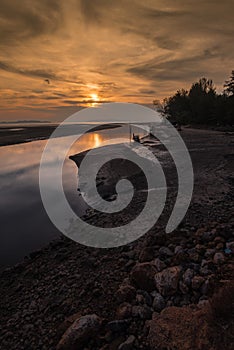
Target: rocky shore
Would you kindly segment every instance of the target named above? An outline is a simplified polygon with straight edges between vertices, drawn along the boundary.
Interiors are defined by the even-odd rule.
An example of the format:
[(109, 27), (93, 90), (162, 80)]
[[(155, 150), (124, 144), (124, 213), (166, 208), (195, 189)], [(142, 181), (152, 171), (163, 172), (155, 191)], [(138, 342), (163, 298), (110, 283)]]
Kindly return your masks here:
[[(233, 134), (189, 129), (182, 131), (182, 136), (190, 152), (194, 166), (195, 180), (194, 194), (190, 207), (184, 220), (174, 232), (166, 235), (164, 229), (176, 194), (175, 175), (169, 157), (165, 153), (161, 155), (167, 177), (169, 189), (167, 207), (157, 224), (142, 239), (123, 247), (105, 250), (88, 248), (75, 243), (64, 237), (52, 243), (42, 251), (36, 252), (16, 266), (6, 269), (1, 273), (0, 302), (1, 323), (0, 328), (0, 348), (4, 350), (13, 349), (69, 350), (86, 349), (116, 349), (121, 350), (136, 349), (220, 350), (232, 350), (234, 329), (234, 285), (233, 281), (234, 253), (233, 184)], [(141, 206), (141, 190), (132, 207), (124, 217), (115, 218), (116, 223), (125, 223)], [(93, 223), (101, 222), (109, 225), (107, 215), (99, 215), (88, 211), (86, 219)]]

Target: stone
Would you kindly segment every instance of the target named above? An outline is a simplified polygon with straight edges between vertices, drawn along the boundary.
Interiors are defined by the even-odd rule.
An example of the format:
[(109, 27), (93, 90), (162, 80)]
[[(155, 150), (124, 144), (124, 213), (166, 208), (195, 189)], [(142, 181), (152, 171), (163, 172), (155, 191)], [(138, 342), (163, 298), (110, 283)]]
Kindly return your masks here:
[(120, 303), (123, 302), (131, 302), (134, 298), (135, 300), (136, 293), (136, 289), (132, 286), (128, 284), (124, 285), (121, 285), (117, 291), (116, 294), (116, 298)]
[(156, 258), (153, 263), (157, 270), (157, 272), (160, 272), (168, 266), (163, 262), (163, 261), (158, 258)]
[(218, 252), (214, 254), (213, 260), (214, 264), (219, 265), (224, 263), (225, 261), (225, 257), (223, 253), (219, 252)]
[(183, 280), (186, 285), (189, 286), (191, 285), (192, 279), (194, 275), (194, 271), (192, 269), (188, 268), (184, 273), (183, 276)]
[(152, 260), (153, 260), (154, 256), (154, 252), (152, 248), (150, 247), (145, 247), (141, 252), (139, 256), (139, 262), (148, 262)]
[(114, 320), (108, 323), (107, 325), (107, 329), (113, 332), (113, 333), (117, 333), (121, 332), (126, 331), (126, 330), (129, 325), (130, 321), (129, 319), (124, 319), (126, 320)]
[(117, 309), (116, 314), (116, 318), (120, 320), (123, 319), (127, 319), (131, 317), (132, 315), (132, 305), (128, 303), (124, 302), (126, 303), (121, 304)]
[(159, 312), (160, 312), (166, 307), (166, 303), (163, 297), (160, 293), (157, 293), (154, 295), (153, 306), (154, 311)]
[(131, 350), (133, 347), (134, 343), (136, 339), (134, 335), (130, 335), (124, 343), (120, 344), (120, 347), (119, 345), (118, 350)]
[(194, 311), (189, 306), (181, 307), (176, 307), (172, 306), (164, 309), (160, 314), (154, 312), (152, 320), (148, 322), (149, 328), (148, 341), (151, 350), (164, 349), (194, 350), (213, 349), (212, 342), (213, 338), (209, 343), (209, 325), (207, 321), (206, 313), (202, 310)]
[(90, 315), (86, 315), (79, 318), (69, 327), (62, 337), (60, 341), (57, 346), (57, 350), (75, 350), (84, 349), (84, 347), (91, 339), (91, 338), (95, 336), (101, 327), (102, 321), (95, 313)]
[(217, 244), (216, 247), (217, 250), (223, 250), (224, 246), (225, 245), (221, 242)]
[(203, 277), (199, 276), (194, 276), (192, 280), (192, 289), (195, 290), (199, 290), (200, 288), (204, 282), (205, 281)]
[(147, 292), (143, 290), (137, 290), (137, 294), (136, 299), (139, 298), (139, 300), (143, 301), (138, 303), (148, 304), (146, 305), (150, 306), (152, 305), (152, 299), (151, 295)]
[(234, 241), (232, 242), (227, 242), (226, 244), (226, 248), (230, 250), (231, 250), (231, 251), (234, 255)]
[(133, 306), (132, 309), (132, 313), (133, 317), (142, 319), (143, 320), (147, 319), (151, 319), (152, 315), (152, 309), (145, 305), (143, 306)]
[(180, 290), (182, 294), (186, 295), (189, 291), (189, 287), (182, 281), (179, 281), (179, 290)]
[(140, 263), (136, 265), (135, 266), (132, 270), (130, 275), (130, 279), (132, 283), (140, 289), (143, 289), (150, 292), (154, 290), (155, 288), (154, 276), (156, 272), (156, 268), (151, 264), (147, 262), (145, 263)]
[(176, 254), (183, 251), (183, 248), (180, 246), (176, 246), (174, 252)]
[(172, 295), (176, 293), (180, 276), (181, 271), (181, 267), (179, 266), (173, 266), (175, 267), (170, 267), (160, 272), (155, 275), (155, 283), (156, 287), (160, 294), (164, 296)]
[(159, 250), (159, 254), (160, 258), (167, 258), (173, 256), (173, 252), (167, 247), (161, 247)]

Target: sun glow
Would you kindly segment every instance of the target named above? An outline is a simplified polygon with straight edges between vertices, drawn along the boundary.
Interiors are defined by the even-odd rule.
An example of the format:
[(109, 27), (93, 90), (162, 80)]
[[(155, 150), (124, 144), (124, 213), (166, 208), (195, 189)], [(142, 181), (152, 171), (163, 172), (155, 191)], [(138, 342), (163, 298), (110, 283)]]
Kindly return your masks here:
[(93, 101), (98, 102), (100, 100), (97, 94), (94, 93), (90, 95)]

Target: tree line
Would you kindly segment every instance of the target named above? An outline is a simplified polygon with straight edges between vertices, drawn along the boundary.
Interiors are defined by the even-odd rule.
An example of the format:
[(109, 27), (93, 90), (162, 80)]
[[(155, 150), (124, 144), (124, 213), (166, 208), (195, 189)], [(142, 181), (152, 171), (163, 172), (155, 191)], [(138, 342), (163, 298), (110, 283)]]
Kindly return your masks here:
[(193, 83), (189, 90), (182, 89), (177, 91), (173, 96), (164, 99), (162, 104), (156, 100), (153, 102), (158, 111), (159, 111), (170, 120), (182, 124), (199, 124), (222, 125), (234, 125), (234, 70), (233, 70), (229, 79), (224, 84), (224, 89), (222, 93), (218, 94), (212, 80), (204, 77), (197, 82)]

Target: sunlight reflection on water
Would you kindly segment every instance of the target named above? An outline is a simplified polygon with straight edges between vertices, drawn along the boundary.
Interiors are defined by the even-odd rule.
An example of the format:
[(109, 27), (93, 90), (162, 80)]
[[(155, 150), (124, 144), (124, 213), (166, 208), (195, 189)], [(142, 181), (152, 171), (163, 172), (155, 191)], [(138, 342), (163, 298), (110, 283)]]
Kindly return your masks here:
[[(12, 264), (23, 259), (24, 256), (41, 247), (53, 239), (59, 236), (60, 234), (50, 221), (43, 207), (40, 196), (38, 181), (38, 176), (40, 160), (42, 152), (46, 144), (47, 140), (40, 140), (22, 144), (0, 147), (0, 213), (1, 226), (0, 239), (0, 265)], [(74, 162), (69, 160), (69, 156), (94, 147), (98, 147), (108, 143), (116, 143), (129, 141), (129, 131), (127, 126), (114, 129), (109, 129), (84, 135), (76, 142), (72, 146), (64, 163), (63, 172), (63, 184), (65, 193), (72, 207), (77, 213), (82, 214), (85, 209), (80, 206), (77, 188), (77, 168)], [(55, 149), (48, 162), (48, 171), (50, 174), (48, 186), (53, 185), (53, 165), (60, 153), (65, 138), (60, 138), (59, 147)]]

